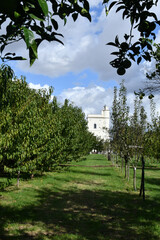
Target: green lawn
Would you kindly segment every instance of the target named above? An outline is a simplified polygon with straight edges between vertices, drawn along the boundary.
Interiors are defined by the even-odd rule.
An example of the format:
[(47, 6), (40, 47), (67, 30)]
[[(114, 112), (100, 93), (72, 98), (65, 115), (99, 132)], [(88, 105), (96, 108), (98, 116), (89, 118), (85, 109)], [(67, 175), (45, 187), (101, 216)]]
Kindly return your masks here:
[[(21, 181), (19, 190), (15, 185), (9, 187), (4, 191), (0, 193), (0, 240), (28, 240), (32, 239), (39, 240), (112, 240), (160, 240), (160, 170), (155, 170), (146, 169), (145, 174), (146, 201), (143, 201), (138, 195), (140, 191), (134, 192), (132, 188), (132, 168), (130, 171), (130, 182), (123, 178), (124, 174), (119, 169), (111, 166), (111, 162), (107, 161), (104, 156), (98, 155), (90, 155), (86, 161), (71, 164), (73, 165), (81, 165), (69, 167), (66, 171), (58, 173), (48, 173), (41, 177), (26, 181)], [(140, 185), (140, 168), (137, 171), (137, 184), (138, 190)]]

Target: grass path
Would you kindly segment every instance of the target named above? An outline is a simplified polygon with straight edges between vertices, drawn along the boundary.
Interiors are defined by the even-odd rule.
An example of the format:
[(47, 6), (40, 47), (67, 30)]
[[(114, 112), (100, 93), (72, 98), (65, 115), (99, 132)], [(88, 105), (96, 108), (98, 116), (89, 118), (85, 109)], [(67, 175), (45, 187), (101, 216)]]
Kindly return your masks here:
[[(11, 186), (1, 193), (0, 200), (0, 240), (66, 240), (123, 240), (127, 239), (132, 240), (160, 240), (160, 185), (159, 170), (146, 170), (146, 190), (147, 197), (145, 202), (139, 198), (138, 192), (132, 192), (132, 181), (127, 182), (119, 170), (110, 166), (110, 162), (107, 162), (103, 155), (90, 155), (86, 161), (72, 164), (80, 166), (72, 166), (63, 172), (57, 173), (48, 173), (41, 178), (25, 181), (21, 181), (20, 189), (16, 189), (16, 186)], [(137, 184), (140, 184), (140, 171), (139, 169)], [(109, 166), (103, 168), (97, 165)], [(87, 166), (98, 166), (93, 168)]]

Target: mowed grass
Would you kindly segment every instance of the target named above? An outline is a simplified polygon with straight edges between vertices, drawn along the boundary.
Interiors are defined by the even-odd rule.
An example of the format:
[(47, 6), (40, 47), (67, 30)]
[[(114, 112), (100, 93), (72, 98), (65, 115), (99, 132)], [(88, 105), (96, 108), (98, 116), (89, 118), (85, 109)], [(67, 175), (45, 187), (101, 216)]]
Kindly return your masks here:
[(134, 193), (132, 185), (132, 168), (130, 171), (130, 181), (124, 180), (124, 173), (119, 169), (112, 166), (110, 161), (109, 163), (103, 155), (89, 155), (86, 161), (71, 164), (78, 166), (73, 166), (62, 172), (52, 173), (47, 173), (42, 177), (37, 177), (32, 180), (24, 181), (20, 181), (20, 187), (18, 190), (15, 185), (8, 187), (5, 191), (1, 192), (0, 199), (0, 240), (33, 240), (105, 240), (123, 240), (127, 239), (132, 240), (160, 240), (160, 170), (155, 170), (146, 169), (145, 176), (146, 200), (144, 201), (139, 197), (140, 177), (140, 169), (137, 170), (137, 185), (138, 191)]

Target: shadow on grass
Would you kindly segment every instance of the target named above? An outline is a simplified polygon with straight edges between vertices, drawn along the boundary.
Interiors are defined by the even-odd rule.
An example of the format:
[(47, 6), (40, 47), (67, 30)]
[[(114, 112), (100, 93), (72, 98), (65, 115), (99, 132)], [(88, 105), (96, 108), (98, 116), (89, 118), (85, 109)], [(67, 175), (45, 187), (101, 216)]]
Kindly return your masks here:
[[(55, 189), (56, 192), (50, 190), (44, 187), (41, 191), (37, 190), (38, 198), (38, 205), (32, 205), (21, 208), (0, 207), (0, 240), (27, 240), (31, 239), (38, 240), (54, 239), (65, 240), (117, 240), (121, 239), (138, 240), (158, 240), (160, 239), (155, 230), (155, 223), (157, 223), (160, 218), (160, 198), (153, 201), (148, 199), (144, 202), (135, 195), (127, 193), (104, 191), (97, 191), (83, 190), (75, 192), (71, 191), (66, 191), (59, 189)], [(6, 226), (7, 223), (14, 223), (17, 230), (12, 236), (8, 234)]]
[(146, 176), (145, 182), (152, 185), (156, 185), (158, 190), (159, 188), (160, 190), (160, 178), (147, 178)]
[(160, 168), (156, 167), (145, 167), (145, 171), (151, 171), (149, 170), (156, 171), (160, 171)]
[(89, 171), (87, 171), (85, 167), (84, 172), (83, 170), (81, 171), (80, 172), (79, 168), (75, 169), (69, 169), (69, 172), (75, 173), (76, 175), (76, 173), (79, 174), (86, 174), (96, 176), (103, 176), (108, 177), (106, 176), (111, 176), (111, 174), (105, 173), (103, 174), (101, 171), (100, 173), (93, 171), (92, 173), (92, 169)]
[[(103, 161), (104, 163), (104, 158), (101, 157), (101, 155), (99, 156), (97, 156), (93, 158), (93, 155), (92, 157), (92, 158), (91, 158), (93, 162), (96, 161), (100, 161), (98, 162)], [(108, 161), (106, 157), (106, 163)]]

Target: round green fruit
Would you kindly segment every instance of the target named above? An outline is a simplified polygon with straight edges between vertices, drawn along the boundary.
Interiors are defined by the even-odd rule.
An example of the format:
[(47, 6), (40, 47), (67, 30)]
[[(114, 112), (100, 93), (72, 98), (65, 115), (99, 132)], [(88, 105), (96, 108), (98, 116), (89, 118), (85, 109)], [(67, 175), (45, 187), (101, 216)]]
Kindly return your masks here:
[(129, 45), (127, 44), (129, 43), (123, 42), (122, 42), (120, 46), (123, 51), (129, 50), (128, 49)]
[(152, 94), (151, 94), (147, 97), (150, 99), (151, 99), (155, 96)]
[(131, 63), (130, 60), (126, 59), (125, 59), (123, 63), (123, 67), (126, 69), (131, 67)]
[(119, 67), (117, 70), (117, 74), (120, 75), (124, 75), (126, 71), (124, 67)]

